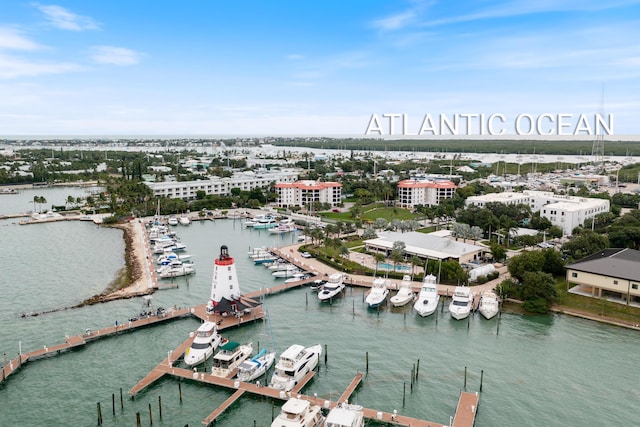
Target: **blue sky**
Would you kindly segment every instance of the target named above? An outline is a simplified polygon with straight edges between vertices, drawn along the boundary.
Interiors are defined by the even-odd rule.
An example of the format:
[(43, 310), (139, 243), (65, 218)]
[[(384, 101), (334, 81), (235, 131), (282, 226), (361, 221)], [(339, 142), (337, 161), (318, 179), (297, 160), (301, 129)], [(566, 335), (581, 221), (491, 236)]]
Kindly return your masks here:
[(615, 135), (640, 135), (640, 1), (626, 0), (455, 1), (301, 1), (125, 0), (40, 2), (4, 0), (0, 20), (0, 135), (83, 135), (124, 134), (277, 135), (298, 134), (363, 136), (372, 114), (407, 113), (409, 132), (417, 133), (424, 115), (477, 113), (506, 115), (508, 121), (519, 114), (591, 114), (600, 112), (604, 86), (604, 113), (614, 113)]

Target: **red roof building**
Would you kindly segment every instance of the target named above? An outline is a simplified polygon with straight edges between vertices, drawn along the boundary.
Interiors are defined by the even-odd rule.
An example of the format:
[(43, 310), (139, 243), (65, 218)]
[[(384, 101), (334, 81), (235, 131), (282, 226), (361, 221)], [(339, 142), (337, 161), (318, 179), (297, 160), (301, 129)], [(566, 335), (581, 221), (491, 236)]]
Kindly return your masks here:
[(327, 203), (334, 207), (339, 206), (342, 201), (342, 184), (335, 182), (323, 182), (304, 180), (291, 183), (282, 183), (276, 184), (275, 188), (278, 195), (277, 205), (280, 207), (299, 206), (308, 206), (314, 203)]
[(453, 197), (457, 187), (452, 181), (444, 180), (438, 180), (434, 181), (428, 180), (403, 180), (398, 183), (398, 206), (412, 209), (418, 205), (425, 205), (430, 206), (440, 204), (441, 200)]

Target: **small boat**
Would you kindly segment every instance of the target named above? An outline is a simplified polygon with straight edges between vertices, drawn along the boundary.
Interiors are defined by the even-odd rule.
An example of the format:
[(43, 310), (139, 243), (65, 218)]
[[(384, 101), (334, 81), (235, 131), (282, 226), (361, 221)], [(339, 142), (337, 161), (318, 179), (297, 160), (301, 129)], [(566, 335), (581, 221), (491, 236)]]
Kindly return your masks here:
[(266, 373), (268, 369), (272, 366), (275, 360), (275, 352), (269, 352), (265, 349), (262, 349), (257, 355), (249, 360), (243, 361), (238, 367), (237, 379), (241, 381), (248, 382), (258, 378)]
[(328, 281), (323, 285), (321, 290), (318, 291), (318, 297), (320, 301), (327, 301), (331, 299), (341, 293), (345, 287), (345, 285), (343, 282), (345, 276), (341, 273), (335, 273), (330, 276)]
[(172, 216), (170, 216), (167, 221), (168, 225), (175, 226), (179, 225), (178, 224), (178, 219), (176, 217)]
[(185, 363), (190, 366), (194, 366), (199, 364), (211, 357), (214, 351), (222, 342), (222, 337), (218, 334), (216, 322), (205, 322), (196, 330), (194, 339), (189, 348), (185, 351), (184, 360)]
[(373, 282), (370, 291), (366, 297), (365, 301), (370, 308), (376, 308), (385, 302), (389, 292), (387, 285), (391, 282), (387, 279), (383, 278), (376, 278)]
[(407, 304), (412, 301), (415, 297), (412, 286), (412, 281), (410, 275), (404, 275), (399, 287), (398, 293), (389, 299), (394, 307), (398, 307), (403, 306)]
[(273, 216), (267, 215), (262, 218), (258, 219), (258, 221), (254, 223), (253, 228), (256, 229), (269, 229), (277, 226), (277, 221)]
[(182, 263), (181, 261), (175, 260), (171, 264), (162, 267), (158, 269), (157, 273), (160, 278), (170, 278), (189, 275), (195, 273), (195, 269), (192, 264), (186, 263)]
[(272, 275), (275, 278), (288, 278), (293, 277), (297, 274), (302, 273), (302, 271), (298, 268), (295, 266), (291, 266), (294, 268), (288, 268), (284, 270), (281, 270), (273, 272)]
[(13, 188), (9, 188), (5, 187), (0, 192), (0, 194), (18, 194), (18, 192), (17, 190)]
[(430, 275), (425, 276), (420, 292), (414, 304), (414, 308), (420, 316), (425, 317), (434, 313), (437, 309), (440, 297), (437, 290), (436, 277), (430, 274)]
[(156, 263), (159, 265), (163, 265), (174, 260), (184, 261), (189, 260), (192, 256), (189, 254), (179, 254), (179, 255), (173, 252), (169, 252), (157, 258)]
[(482, 293), (480, 299), (478, 310), (486, 319), (490, 319), (497, 315), (499, 311), (499, 299), (497, 295), (494, 291), (490, 290)]
[(269, 229), (269, 233), (278, 234), (282, 234), (290, 232), (296, 231), (297, 229), (293, 223), (285, 222), (281, 221), (274, 227)]
[(219, 347), (220, 350), (214, 355), (211, 370), (211, 374), (218, 377), (227, 377), (250, 355), (253, 350), (252, 343), (244, 344), (240, 344), (236, 342), (229, 341)]
[(179, 220), (179, 223), (182, 225), (190, 225), (191, 221), (188, 216), (181, 216)]
[(272, 422), (271, 427), (322, 427), (323, 423), (325, 419), (322, 413), (321, 407), (317, 405), (312, 405), (309, 401), (296, 398), (290, 398), (282, 407), (280, 414)]
[(325, 281), (321, 279), (317, 279), (312, 282), (310, 286), (310, 289), (314, 291), (319, 291), (323, 287), (326, 282)]
[(297, 272), (299, 273), (294, 273), (293, 276), (289, 278), (284, 281), (285, 284), (290, 283), (291, 283), (306, 279), (309, 277), (307, 273), (301, 272)]
[(294, 344), (282, 353), (276, 364), (269, 386), (270, 387), (285, 391), (290, 391), (307, 373), (312, 371), (317, 366), (323, 347), (319, 344), (307, 348), (298, 344)]
[(364, 420), (363, 407), (359, 405), (355, 405), (346, 403), (340, 403), (330, 411), (326, 418), (324, 427), (364, 427)]
[(452, 299), (449, 305), (449, 311), (454, 319), (459, 320), (465, 319), (469, 316), (473, 302), (473, 295), (469, 287), (457, 286), (454, 291)]
[(289, 269), (295, 269), (296, 267), (290, 263), (286, 261), (280, 261), (276, 260), (271, 264), (266, 267), (270, 270), (277, 271)]

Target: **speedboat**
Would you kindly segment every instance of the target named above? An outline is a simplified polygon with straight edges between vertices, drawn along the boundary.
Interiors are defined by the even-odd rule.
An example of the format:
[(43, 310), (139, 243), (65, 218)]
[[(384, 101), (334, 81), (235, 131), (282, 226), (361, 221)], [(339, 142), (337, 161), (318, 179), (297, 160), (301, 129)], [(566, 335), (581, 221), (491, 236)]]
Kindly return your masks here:
[(267, 371), (273, 364), (275, 360), (275, 352), (269, 352), (265, 349), (262, 349), (261, 352), (249, 360), (243, 361), (238, 367), (237, 379), (245, 382), (249, 382), (265, 374)]
[(190, 259), (192, 255), (188, 254), (179, 254), (179, 255), (173, 252), (169, 252), (157, 258), (156, 263), (159, 265), (164, 265), (174, 260), (185, 261)]
[(345, 276), (341, 273), (335, 273), (330, 276), (328, 281), (323, 285), (322, 290), (318, 290), (318, 297), (320, 301), (327, 301), (331, 299), (335, 296), (341, 293), (345, 286), (343, 282)]
[(330, 411), (326, 418), (324, 427), (364, 427), (364, 420), (363, 407), (359, 405), (355, 405), (346, 403), (340, 403)]
[(431, 315), (436, 311), (440, 297), (437, 290), (436, 277), (430, 274), (425, 277), (419, 295), (414, 304), (414, 308), (420, 316), (425, 317)]
[(494, 291), (490, 290), (483, 292), (480, 296), (480, 300), (478, 310), (486, 319), (490, 319), (497, 315), (499, 310), (499, 300), (497, 295)]
[(280, 414), (272, 422), (271, 427), (322, 427), (325, 419), (322, 414), (321, 407), (317, 405), (312, 405), (309, 401), (296, 398), (290, 398), (282, 407)]
[(404, 275), (402, 280), (400, 284), (398, 292), (392, 297), (389, 299), (394, 307), (398, 307), (406, 305), (414, 299), (415, 295), (413, 291), (411, 277), (408, 275)]
[(285, 284), (291, 283), (306, 279), (309, 277), (307, 273), (301, 272), (296, 272), (298, 273), (294, 273), (292, 277), (289, 278), (284, 281)]
[(191, 221), (188, 216), (181, 216), (179, 220), (179, 223), (182, 225), (190, 225)]
[(252, 353), (253, 349), (252, 343), (244, 344), (240, 344), (236, 342), (229, 341), (219, 347), (219, 351), (214, 355), (211, 370), (211, 374), (218, 377), (227, 377)]
[(186, 276), (195, 273), (195, 269), (192, 264), (187, 263), (183, 263), (178, 260), (174, 260), (168, 265), (162, 267), (157, 271), (159, 278), (169, 278), (182, 276)]
[(203, 323), (196, 331), (194, 339), (185, 352), (184, 361), (188, 366), (194, 366), (199, 364), (211, 357), (214, 351), (222, 342), (222, 337), (218, 333), (216, 323), (207, 321)]
[(294, 268), (288, 268), (284, 270), (274, 271), (271, 275), (275, 278), (288, 278), (293, 277), (297, 274), (303, 272), (299, 268), (293, 265), (291, 266)]
[(273, 216), (267, 215), (262, 218), (258, 219), (258, 221), (254, 223), (253, 228), (256, 229), (269, 229), (277, 226), (277, 221)]
[(175, 226), (179, 225), (178, 224), (178, 219), (176, 217), (172, 216), (170, 216), (167, 221), (168, 225)]
[(469, 316), (473, 302), (473, 295), (469, 287), (457, 286), (454, 291), (452, 299), (449, 305), (449, 311), (454, 319), (461, 320), (466, 318)]
[(297, 383), (304, 378), (307, 373), (312, 371), (317, 366), (323, 347), (319, 344), (306, 348), (302, 345), (294, 344), (282, 353), (276, 364), (269, 386), (270, 387), (285, 391), (289, 391), (294, 388)]
[(385, 302), (388, 295), (389, 291), (387, 286), (390, 281), (384, 278), (376, 278), (373, 282), (370, 291), (366, 297), (365, 301), (370, 308), (376, 308)]

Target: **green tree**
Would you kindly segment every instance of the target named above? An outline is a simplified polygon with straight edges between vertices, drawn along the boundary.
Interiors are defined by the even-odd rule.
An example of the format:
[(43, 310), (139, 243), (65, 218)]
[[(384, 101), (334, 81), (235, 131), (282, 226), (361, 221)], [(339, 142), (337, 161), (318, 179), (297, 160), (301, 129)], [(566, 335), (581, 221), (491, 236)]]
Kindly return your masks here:
[(493, 258), (498, 261), (502, 261), (506, 258), (507, 250), (505, 247), (497, 243), (490, 243), (490, 248)]
[(529, 272), (542, 271), (545, 263), (545, 257), (542, 251), (525, 251), (518, 255), (510, 258), (508, 265), (508, 270), (511, 276), (521, 281), (523, 280), (525, 273)]
[(524, 274), (521, 286), (521, 293), (523, 301), (523, 307), (526, 311), (536, 313), (546, 313), (557, 298), (557, 294), (554, 277), (550, 274), (538, 271), (531, 271)]
[(561, 250), (566, 253), (571, 260), (577, 260), (609, 247), (609, 242), (607, 236), (593, 232), (589, 230), (583, 230), (580, 234), (574, 237), (562, 246)]

